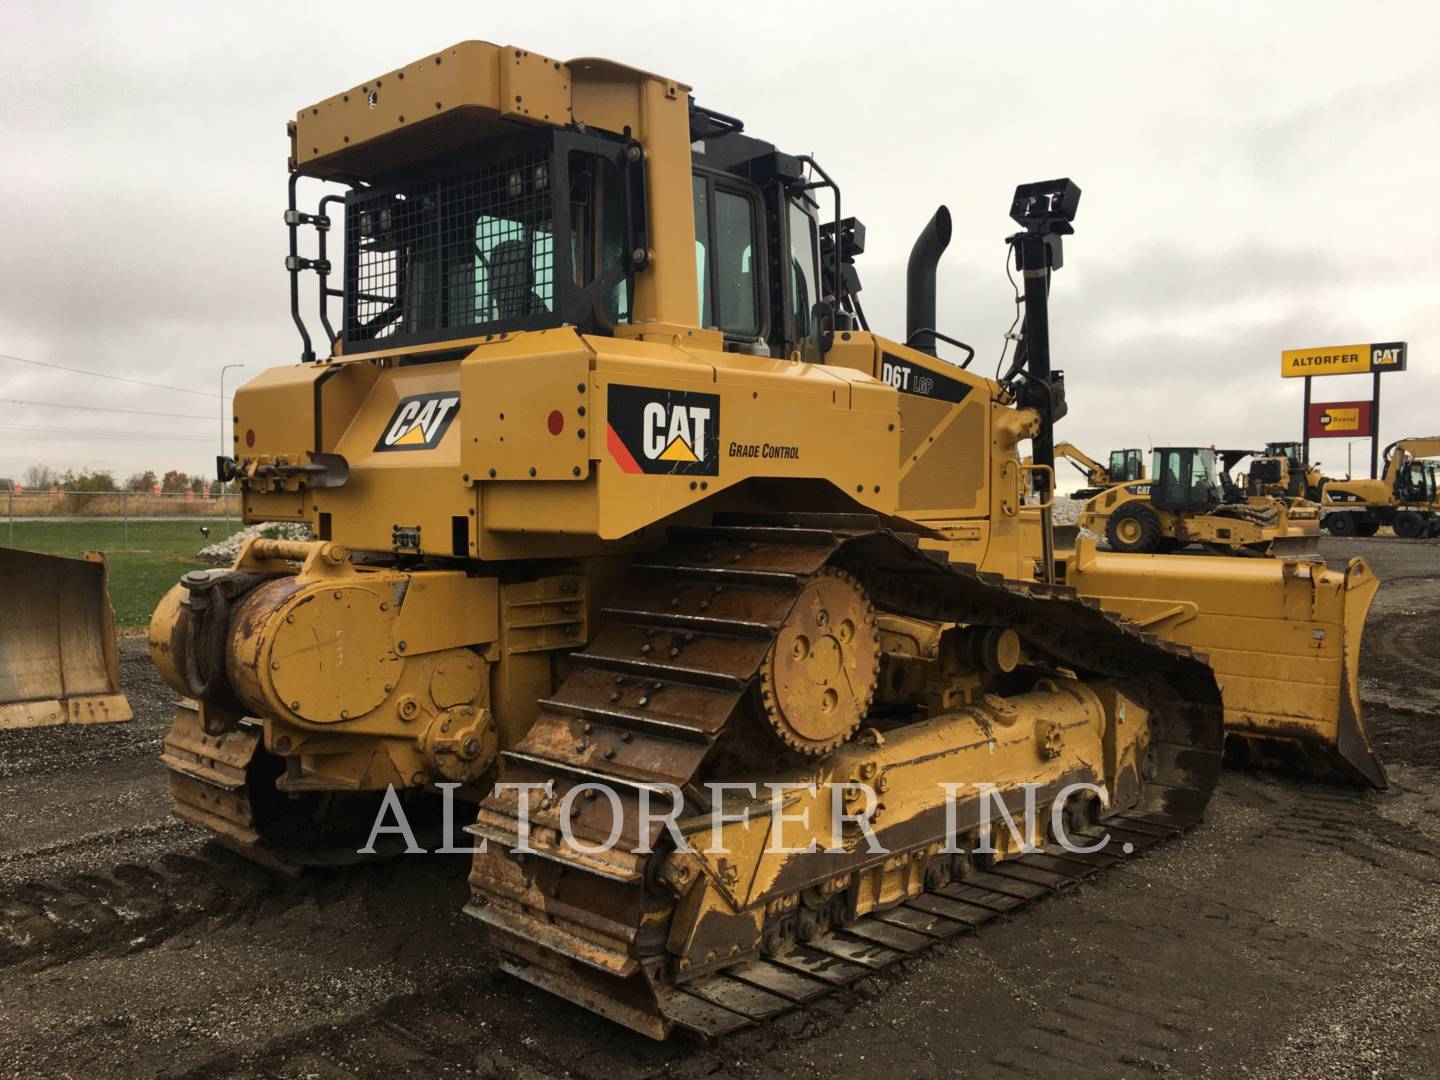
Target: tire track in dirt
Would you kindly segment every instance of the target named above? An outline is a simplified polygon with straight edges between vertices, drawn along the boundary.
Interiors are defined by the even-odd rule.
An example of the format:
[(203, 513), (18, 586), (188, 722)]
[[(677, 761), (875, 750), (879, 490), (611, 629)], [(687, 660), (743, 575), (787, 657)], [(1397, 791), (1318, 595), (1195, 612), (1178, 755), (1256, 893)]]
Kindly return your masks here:
[[(939, 952), (867, 981), (817, 1011), (802, 1010), (711, 1051), (684, 1042), (658, 1046), (591, 1018), (494, 972), (440, 984), (423, 993), (397, 997), (343, 1024), (309, 1027), (246, 1055), (218, 1054), (185, 1075), (241, 1078), (308, 1073), (325, 1076), (428, 1075), (459, 1071), (521, 1077), (559, 1074), (601, 1077), (659, 1075), (683, 1066), (684, 1075), (754, 1075), (734, 1064), (760, 1057), (802, 1058), (909, 986), (958, 970), (983, 968), (986, 954), (1037, 932), (1029, 920), (1060, 921), (1059, 906), (1078, 905), (1089, 964), (1050, 971), (1033, 1020), (1022, 1036), (966, 1062), (966, 1074), (984, 1077), (1083, 1075), (1145, 1077), (1168, 1071), (1190, 1073), (1198, 1049), (1214, 1039), (1210, 1026), (1227, 1008), (1235, 973), (1300, 1001), (1312, 985), (1342, 983), (1366, 966), (1367, 939), (1288, 925), (1243, 898), (1243, 884), (1223, 896), (1147, 876), (1142, 861), (1116, 905), (1104, 880), (972, 936), (954, 939)], [(1272, 807), (1266, 829), (1252, 834), (1237, 856), (1237, 872), (1274, 844), (1329, 846), (1368, 865), (1423, 881), (1440, 863), (1433, 841), (1411, 825), (1389, 820), (1362, 794), (1291, 783)], [(599, 1068), (576, 1059), (566, 1029), (583, 1026)], [(1382, 847), (1400, 862), (1363, 858)]]
[(198, 855), (168, 854), (155, 863), (125, 862), (108, 869), (76, 873), (53, 879), (38, 877), (0, 887), (0, 970), (16, 967), (34, 970), (60, 965), (97, 952), (124, 954), (155, 946), (204, 920), (230, 918), (254, 908), (277, 883), (261, 869), (209, 844)]

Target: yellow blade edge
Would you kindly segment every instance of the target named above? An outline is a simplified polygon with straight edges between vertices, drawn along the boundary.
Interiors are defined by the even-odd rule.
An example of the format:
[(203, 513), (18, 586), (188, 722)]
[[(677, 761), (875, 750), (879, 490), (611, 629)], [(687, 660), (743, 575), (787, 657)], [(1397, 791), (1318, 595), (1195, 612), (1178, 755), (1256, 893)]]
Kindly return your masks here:
[(1380, 583), (1363, 559), (1353, 558), (1344, 570), (1327, 569), (1323, 563), (1280, 559), (1121, 554), (1097, 551), (1093, 541), (1083, 537), (1062, 562), (1065, 583), (1160, 637), (1189, 646), (1207, 657), (1223, 690), (1228, 756), (1233, 760), (1382, 788), (1387, 786), (1386, 774), (1366, 735), (1359, 695), (1359, 660), (1366, 616)]
[(102, 554), (92, 551), (79, 560), (13, 549), (0, 549), (0, 730), (55, 725), (125, 722), (133, 718), (130, 706), (120, 690), (115, 621), (107, 590), (108, 566)]

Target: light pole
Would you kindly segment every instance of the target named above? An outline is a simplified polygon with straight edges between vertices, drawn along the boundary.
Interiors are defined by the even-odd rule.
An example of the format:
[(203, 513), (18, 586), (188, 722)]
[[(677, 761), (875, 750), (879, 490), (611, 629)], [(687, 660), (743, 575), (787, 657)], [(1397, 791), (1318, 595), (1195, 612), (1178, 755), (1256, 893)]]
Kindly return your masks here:
[(1347, 481), (1353, 477), (1353, 446), (1358, 442), (1366, 441), (1365, 439), (1347, 441)]
[[(225, 372), (233, 368), (243, 368), (245, 364), (234, 363), (223, 365), (220, 372), (220, 413), (221, 457), (231, 456), (234, 448), (225, 437), (231, 421), (226, 420), (231, 415), (224, 393)], [(220, 492), (222, 503), (222, 515), (226, 522), (226, 531), (229, 536), (228, 496), (225, 490), (224, 481), (220, 480), (217, 469), (217, 481), (220, 485)]]

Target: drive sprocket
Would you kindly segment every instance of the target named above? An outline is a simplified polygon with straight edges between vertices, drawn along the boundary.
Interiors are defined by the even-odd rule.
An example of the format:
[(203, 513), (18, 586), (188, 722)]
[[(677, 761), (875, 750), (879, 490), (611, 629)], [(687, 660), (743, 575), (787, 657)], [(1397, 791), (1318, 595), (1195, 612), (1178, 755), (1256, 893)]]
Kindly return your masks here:
[(821, 757), (844, 744), (853, 735), (868, 712), (878, 682), (880, 651), (874, 608), (860, 583), (845, 571), (828, 566), (815, 574), (805, 585), (762, 665), (760, 686), (765, 716), (780, 739), (792, 750), (809, 757)]

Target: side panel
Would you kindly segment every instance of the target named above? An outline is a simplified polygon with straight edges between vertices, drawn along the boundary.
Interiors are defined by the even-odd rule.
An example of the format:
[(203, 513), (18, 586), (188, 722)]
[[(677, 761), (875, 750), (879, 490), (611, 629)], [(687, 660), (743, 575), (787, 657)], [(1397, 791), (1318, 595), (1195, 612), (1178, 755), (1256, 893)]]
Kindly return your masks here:
[(246, 497), (246, 519), (310, 521), (324, 538), (357, 550), (487, 558), (548, 557), (598, 553), (601, 544), (621, 542), (751, 478), (822, 482), (834, 488), (839, 503), (893, 515), (899, 495), (900, 421), (895, 390), (851, 369), (721, 352), (696, 345), (622, 338), (584, 338), (565, 328), (469, 342), (466, 359), (404, 364), (399, 357), (276, 369), (237, 393), (237, 449), (243, 469), (262, 463), (304, 467), (313, 448), (345, 458), (348, 473), (338, 487), (310, 487), (296, 472), (256, 474)]
[(587, 338), (594, 353), (587, 432), (594, 481), (576, 484), (497, 483), (482, 478), (483, 529), (491, 533), (589, 533), (605, 540), (620, 540), (748, 479), (759, 477), (826, 480), (861, 505), (889, 514), (895, 509), (898, 430), (894, 393), (852, 372), (783, 360), (736, 355), (638, 340)]
[(864, 372), (897, 391), (901, 416), (899, 515), (941, 532), (943, 540), (924, 540), (922, 545), (945, 550), (952, 559), (1013, 577), (1030, 578), (1043, 551), (1039, 529), (1021, 515), (1021, 491), (1024, 481), (1017, 448), (1020, 441), (1033, 435), (1039, 419), (1030, 411), (997, 402), (999, 388), (993, 381), (935, 357), (870, 334), (841, 333), (827, 359), (833, 364)]
[[(462, 480), (461, 449), (469, 409), (478, 407), (461, 394), (460, 363), (450, 362), (382, 369), (334, 448), (349, 464), (348, 480), (338, 488), (312, 490), (307, 493), (308, 514), (330, 514), (330, 538), (355, 550), (390, 551), (395, 547), (396, 530), (419, 530), (420, 551), (429, 554), (454, 555), (454, 518), (473, 521), (474, 493)], [(466, 548), (470, 548), (476, 532), (466, 525)]]
[(502, 349), (481, 348), (462, 363), (460, 373), (461, 396), (466, 405), (460, 459), (464, 474), (477, 483), (483, 480), (535, 480), (575, 482), (588, 474), (590, 453), (589, 381), (591, 353), (571, 329), (515, 335)]
[(838, 342), (830, 357), (832, 362), (862, 371), (898, 391), (901, 420), (900, 459), (901, 480), (899, 505), (906, 517), (931, 523), (990, 515), (986, 469), (990, 435), (990, 406), (994, 398), (993, 385), (983, 377), (894, 342), (867, 334), (853, 334), (849, 341)]

